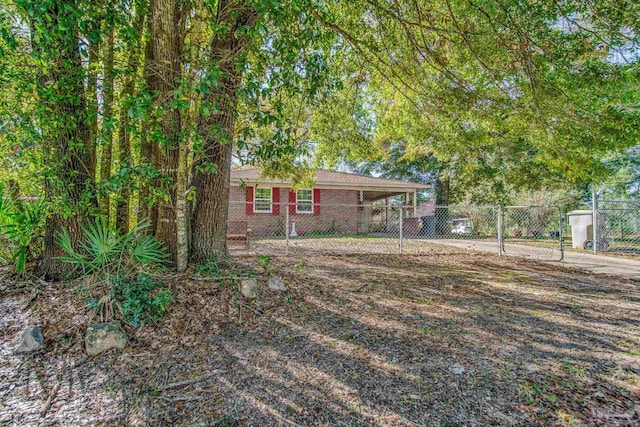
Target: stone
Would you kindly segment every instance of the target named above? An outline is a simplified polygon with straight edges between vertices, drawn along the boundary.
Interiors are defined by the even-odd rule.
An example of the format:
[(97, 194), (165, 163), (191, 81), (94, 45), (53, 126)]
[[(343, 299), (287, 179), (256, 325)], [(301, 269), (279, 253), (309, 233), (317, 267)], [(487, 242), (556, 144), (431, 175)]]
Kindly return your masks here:
[(258, 282), (256, 278), (242, 278), (240, 281), (240, 292), (243, 297), (250, 299), (256, 299), (258, 296)]
[(450, 367), (450, 371), (456, 375), (459, 375), (463, 374), (466, 370), (463, 365), (457, 364), (455, 364)]
[(20, 344), (16, 351), (19, 353), (25, 353), (32, 352), (38, 350), (43, 347), (44, 338), (42, 330), (39, 326), (30, 326), (23, 332), (20, 340)]
[(267, 282), (269, 289), (276, 291), (286, 291), (286, 287), (281, 277), (273, 276), (269, 278)]
[(93, 324), (88, 327), (85, 339), (86, 350), (88, 355), (93, 356), (112, 349), (124, 349), (127, 343), (128, 338), (119, 321), (113, 321), (101, 323)]

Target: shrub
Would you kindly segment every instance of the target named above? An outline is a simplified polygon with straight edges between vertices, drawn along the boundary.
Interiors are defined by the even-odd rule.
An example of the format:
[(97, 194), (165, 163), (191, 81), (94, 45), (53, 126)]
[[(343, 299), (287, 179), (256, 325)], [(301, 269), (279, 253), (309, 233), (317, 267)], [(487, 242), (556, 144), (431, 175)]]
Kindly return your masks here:
[(164, 316), (173, 300), (172, 292), (163, 284), (158, 282), (154, 282), (148, 274), (141, 273), (132, 278), (121, 276), (115, 277), (112, 282), (114, 299), (119, 302), (123, 320), (135, 327), (158, 319)]
[(125, 234), (109, 226), (106, 220), (100, 218), (82, 230), (84, 235), (77, 251), (72, 247), (70, 237), (66, 232), (60, 235), (59, 244), (66, 254), (61, 260), (73, 264), (85, 278), (85, 283), (92, 286), (86, 289), (88, 293), (97, 297), (88, 299), (88, 306), (104, 321), (119, 317), (136, 327), (163, 316), (173, 300), (170, 289), (161, 283), (153, 281), (147, 271), (163, 267), (168, 258), (166, 250), (156, 238), (143, 233), (148, 226), (143, 222)]
[(21, 275), (25, 275), (27, 263), (39, 256), (43, 243), (43, 233), (46, 216), (45, 204), (41, 201), (36, 202), (13, 200), (4, 196), (4, 186), (0, 182), (0, 233), (3, 239), (0, 257), (13, 263), (16, 272)]
[(127, 233), (123, 234), (110, 226), (105, 219), (99, 218), (96, 222), (83, 229), (84, 238), (80, 243), (79, 251), (75, 250), (71, 244), (70, 237), (66, 231), (59, 236), (59, 244), (67, 255), (60, 258), (64, 261), (71, 263), (85, 276), (91, 275), (97, 281), (109, 282), (113, 277), (122, 276), (126, 277), (144, 270), (162, 267), (166, 262), (168, 257), (166, 251), (160, 242), (154, 237), (143, 233), (148, 227), (147, 223), (140, 223)]

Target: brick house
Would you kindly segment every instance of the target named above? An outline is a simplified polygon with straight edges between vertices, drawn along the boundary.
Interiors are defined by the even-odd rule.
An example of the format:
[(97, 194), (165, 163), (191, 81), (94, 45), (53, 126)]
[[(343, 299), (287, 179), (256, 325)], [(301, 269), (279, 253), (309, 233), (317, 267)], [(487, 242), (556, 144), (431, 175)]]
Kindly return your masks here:
[(430, 186), (406, 181), (381, 178), (317, 169), (314, 187), (296, 190), (290, 189), (290, 181), (261, 177), (259, 169), (242, 167), (231, 170), (229, 222), (245, 222), (255, 236), (274, 235), (284, 235), (288, 216), (291, 226), (294, 222), (298, 235), (313, 233), (362, 233), (369, 232), (372, 225), (382, 221), (388, 223), (393, 214), (394, 208), (388, 203), (391, 197), (403, 195), (407, 205), (414, 206), (417, 192)]

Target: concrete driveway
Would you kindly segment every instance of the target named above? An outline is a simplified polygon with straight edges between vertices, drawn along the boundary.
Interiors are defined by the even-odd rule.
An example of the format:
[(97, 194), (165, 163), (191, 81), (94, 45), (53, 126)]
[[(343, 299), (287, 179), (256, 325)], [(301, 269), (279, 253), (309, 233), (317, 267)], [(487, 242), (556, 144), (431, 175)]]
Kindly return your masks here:
[[(577, 252), (565, 250), (563, 265), (597, 273), (606, 274), (640, 280), (640, 260), (596, 254)], [(561, 255), (560, 250), (517, 244), (505, 243), (503, 254), (509, 256), (519, 256), (538, 261), (558, 261)], [(497, 254), (498, 250), (497, 242), (492, 241), (459, 240), (449, 239), (427, 240), (433, 243), (479, 251)]]

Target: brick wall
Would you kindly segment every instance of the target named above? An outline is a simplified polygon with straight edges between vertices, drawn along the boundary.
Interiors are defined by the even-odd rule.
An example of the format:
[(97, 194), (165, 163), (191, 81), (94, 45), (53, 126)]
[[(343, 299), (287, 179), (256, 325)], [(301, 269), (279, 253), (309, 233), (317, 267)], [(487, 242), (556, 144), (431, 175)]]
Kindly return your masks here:
[[(355, 190), (320, 189), (320, 211), (317, 215), (309, 213), (290, 213), (290, 221), (296, 223), (296, 231), (300, 234), (334, 234), (338, 232), (353, 233), (358, 232), (358, 222), (362, 220), (364, 210), (358, 207), (359, 192)], [(289, 188), (280, 187), (280, 207), (278, 213), (259, 213), (247, 214), (246, 190), (236, 186), (231, 186), (230, 193), (229, 221), (246, 221), (253, 234), (257, 236), (284, 236), (286, 213), (289, 201)]]

